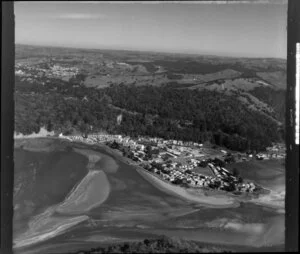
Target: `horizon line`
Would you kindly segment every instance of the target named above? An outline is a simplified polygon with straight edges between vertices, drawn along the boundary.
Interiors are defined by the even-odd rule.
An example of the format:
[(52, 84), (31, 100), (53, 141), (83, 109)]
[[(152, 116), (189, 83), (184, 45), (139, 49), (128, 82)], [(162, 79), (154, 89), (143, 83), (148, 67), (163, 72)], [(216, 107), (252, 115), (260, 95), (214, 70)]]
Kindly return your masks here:
[(79, 46), (71, 46), (53, 45), (43, 44), (45, 45), (40, 44), (36, 44), (18, 43), (15, 42), (15, 46), (18, 45), (27, 46), (40, 47), (61, 48), (71, 49), (90, 50), (97, 50), (101, 51), (101, 50), (122, 51), (136, 52), (149, 53), (172, 54), (177, 55), (183, 55), (196, 56), (194, 57), (201, 56), (221, 57), (226, 58), (236, 58), (257, 59), (274, 59), (287, 60), (287, 56), (286, 58), (278, 57), (272, 57), (256, 56), (250, 57), (252, 56), (235, 56), (223, 55), (219, 55), (216, 53), (206, 53), (208, 54), (202, 53), (189, 53), (181, 52), (175, 51), (177, 52), (155, 50), (151, 50), (131, 49), (127, 49), (105, 48), (105, 46), (103, 46), (104, 48), (85, 47)]

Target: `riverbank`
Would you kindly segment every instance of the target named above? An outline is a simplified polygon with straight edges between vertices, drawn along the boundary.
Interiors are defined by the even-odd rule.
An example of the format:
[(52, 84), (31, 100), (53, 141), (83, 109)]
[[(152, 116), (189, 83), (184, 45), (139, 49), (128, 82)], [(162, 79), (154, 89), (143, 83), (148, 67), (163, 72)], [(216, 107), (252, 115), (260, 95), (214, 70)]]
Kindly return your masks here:
[(193, 202), (204, 205), (204, 206), (214, 208), (223, 208), (236, 207), (240, 204), (233, 198), (222, 195), (218, 197), (207, 195), (205, 195), (204, 191), (198, 190), (195, 192), (192, 190), (188, 189), (168, 183), (162, 180), (150, 173), (145, 170), (136, 167), (137, 172), (145, 179), (153, 185), (163, 191), (169, 194), (182, 198), (187, 201)]
[[(186, 188), (179, 186), (174, 185), (158, 177), (147, 171), (143, 168), (136, 162), (128, 158), (123, 156), (122, 152), (116, 149), (111, 148), (105, 144), (101, 143), (94, 144), (90, 144), (82, 142), (77, 142), (73, 142), (74, 143), (82, 147), (91, 146), (97, 149), (99, 148), (106, 153), (111, 156), (115, 159), (124, 163), (131, 166), (140, 173), (140, 175), (157, 188), (171, 195), (179, 197), (187, 201), (193, 202), (204, 205), (207, 207), (218, 208), (234, 207), (238, 207), (240, 202), (251, 202), (255, 203), (257, 200), (257, 204), (264, 205), (263, 202), (268, 199), (265, 194), (257, 194), (245, 193), (235, 194), (231, 192), (227, 192), (223, 191), (206, 188)], [(269, 207), (270, 202), (267, 202), (267, 206)], [(95, 153), (91, 150), (91, 154)], [(275, 209), (279, 208), (276, 205)]]
[[(223, 206), (229, 205), (230, 207), (237, 206), (239, 202), (251, 202), (271, 207), (282, 210), (282, 200), (277, 204), (272, 206), (271, 203), (275, 198), (270, 198), (268, 194), (251, 195), (248, 193), (243, 193), (236, 195), (233, 193), (225, 193), (222, 191), (210, 189), (196, 188), (188, 188), (188, 189), (168, 183), (162, 179), (152, 174), (144, 169), (136, 162), (128, 158), (123, 156), (122, 152), (116, 149), (113, 149), (103, 143), (92, 144), (80, 141), (71, 141), (55, 137), (41, 139), (41, 140), (51, 140), (55, 139), (61, 141), (62, 144), (69, 145), (70, 143), (74, 145), (74, 151), (87, 157), (89, 161), (88, 164), (88, 169), (93, 169), (98, 162), (102, 160), (104, 156), (110, 156), (116, 160), (131, 166), (139, 172), (146, 173), (141, 176), (150, 175), (155, 178), (149, 183), (156, 183), (156, 187), (170, 194), (175, 195), (189, 201), (214, 206)], [(116, 172), (118, 166), (114, 164), (111, 171), (107, 166), (102, 167), (104, 172), (109, 173)], [(40, 139), (37, 138), (33, 144), (37, 142), (37, 147)], [(163, 185), (158, 184), (156, 182), (163, 183)], [(29, 143), (31, 144), (33, 140), (31, 139)], [(147, 176), (145, 180), (150, 179)], [(106, 154), (101, 154), (102, 151)]]

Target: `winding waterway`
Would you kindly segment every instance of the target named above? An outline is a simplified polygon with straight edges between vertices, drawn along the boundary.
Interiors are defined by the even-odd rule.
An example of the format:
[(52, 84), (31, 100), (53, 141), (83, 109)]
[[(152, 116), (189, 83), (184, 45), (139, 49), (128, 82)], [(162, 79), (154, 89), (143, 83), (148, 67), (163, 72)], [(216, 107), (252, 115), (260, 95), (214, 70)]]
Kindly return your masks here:
[[(228, 207), (220, 209), (189, 201), (158, 188), (151, 180), (141, 176), (134, 167), (126, 164), (115, 155), (110, 154), (104, 149), (99, 147), (70, 143), (52, 139), (51, 148), (54, 143), (57, 149), (42, 152), (30, 151), (20, 148), (15, 148), (15, 191), (14, 200), (15, 208), (14, 227), (15, 253), (39, 253), (71, 251), (96, 247), (104, 243), (142, 239), (159, 235), (175, 236), (207, 243), (226, 245), (244, 249), (272, 247), (274, 250), (283, 249), (284, 239), (284, 213), (277, 207), (283, 205), (279, 202), (276, 207), (272, 207), (263, 200), (259, 202), (239, 202), (238, 206)], [(279, 160), (270, 164), (264, 164), (261, 170), (265, 169), (264, 173), (245, 173), (247, 178), (257, 182), (261, 181), (275, 193), (283, 191), (284, 167)], [(240, 164), (239, 168), (248, 170), (251, 165)], [(91, 171), (99, 171), (91, 176)], [(44, 234), (45, 238), (35, 236)]]

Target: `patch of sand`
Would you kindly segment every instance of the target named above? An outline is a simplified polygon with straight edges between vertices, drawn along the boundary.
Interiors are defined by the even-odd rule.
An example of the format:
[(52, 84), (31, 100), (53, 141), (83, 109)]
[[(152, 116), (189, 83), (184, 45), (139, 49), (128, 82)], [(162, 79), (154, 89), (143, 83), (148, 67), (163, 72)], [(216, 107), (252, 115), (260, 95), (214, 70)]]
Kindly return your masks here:
[(262, 223), (245, 223), (237, 219), (219, 218), (205, 223), (206, 226), (210, 228), (224, 229), (231, 230), (243, 233), (255, 234), (255, 235), (263, 233), (264, 229), (264, 224)]
[(48, 132), (46, 128), (45, 127), (41, 127), (39, 132), (38, 133), (34, 133), (27, 135), (25, 135), (21, 133), (16, 133), (15, 131), (14, 135), (14, 139), (20, 139), (35, 138), (42, 137), (53, 136), (55, 135), (54, 131)]
[(29, 230), (14, 240), (14, 244), (13, 248), (18, 248), (27, 246), (38, 242), (43, 241), (63, 233), (69, 228), (79, 223), (88, 219), (88, 216), (85, 215), (81, 216), (66, 218), (48, 217), (44, 214), (45, 215), (39, 218), (38, 222), (33, 222)]
[(97, 206), (101, 204), (108, 198), (110, 191), (110, 185), (106, 175), (103, 171), (97, 171), (93, 170), (88, 172), (88, 173), (76, 187), (76, 188), (72, 190), (68, 197), (57, 207), (56, 211), (61, 213), (68, 214), (78, 214), (86, 212)]
[(19, 236), (15, 237), (14, 244), (15, 242), (14, 248), (18, 248), (34, 244), (38, 242), (46, 240), (63, 233), (68, 229), (79, 223), (88, 219), (88, 216), (84, 215), (74, 217), (74, 216), (62, 218), (52, 215), (56, 212), (59, 212), (67, 214), (81, 214), (99, 205), (105, 201), (109, 195), (110, 187), (109, 183), (105, 174), (103, 171), (90, 171), (75, 188), (71, 192), (69, 195), (61, 204), (52, 206), (48, 208), (43, 212), (32, 218), (29, 223), (29, 229)]

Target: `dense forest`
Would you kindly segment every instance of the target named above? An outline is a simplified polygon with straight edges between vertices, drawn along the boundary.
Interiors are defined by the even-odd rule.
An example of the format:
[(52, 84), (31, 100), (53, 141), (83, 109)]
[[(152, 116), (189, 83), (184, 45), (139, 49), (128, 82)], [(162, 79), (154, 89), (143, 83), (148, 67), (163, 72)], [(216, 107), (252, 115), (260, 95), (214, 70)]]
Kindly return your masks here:
[(75, 254), (95, 254), (118, 253), (211, 253), (209, 252), (218, 253), (222, 252), (225, 253), (229, 253), (232, 251), (222, 250), (221, 248), (213, 247), (204, 247), (197, 243), (192, 241), (180, 240), (182, 239), (169, 238), (164, 236), (157, 239), (146, 239), (140, 242), (131, 242), (119, 244), (111, 245), (104, 247), (94, 248), (88, 251), (80, 251)]
[(200, 142), (204, 142), (208, 141), (235, 150), (239, 150), (254, 149), (259, 150), (271, 143), (271, 141), (280, 139), (277, 124), (273, 121), (257, 111), (253, 111), (240, 102), (233, 96), (227, 96), (219, 92), (203, 90), (204, 91), (193, 91), (186, 89), (179, 90), (168, 87), (159, 87), (147, 86), (138, 88), (133, 86), (119, 86), (107, 89), (107, 93), (111, 99), (114, 105), (141, 114), (129, 114), (124, 117), (120, 128), (122, 132), (129, 135), (140, 134), (174, 139), (189, 140)]
[(249, 92), (257, 98), (266, 103), (274, 109), (275, 115), (279, 121), (283, 122), (284, 124), (285, 120), (285, 105), (286, 99), (285, 101), (286, 95), (286, 91), (282, 89), (280, 89), (276, 90), (269, 87), (257, 87), (250, 91)]
[[(23, 81), (16, 77), (15, 90), (15, 130), (24, 134), (28, 134), (39, 131), (40, 127), (45, 126), (49, 131), (53, 130), (67, 134), (71, 134), (76, 130), (84, 133), (105, 130), (111, 133), (120, 133), (132, 136), (142, 135), (198, 142), (208, 142), (229, 148), (229, 149), (242, 151), (249, 150), (262, 150), (273, 142), (281, 139), (277, 123), (271, 119), (256, 111), (251, 110), (233, 96), (229, 96), (218, 92), (205, 90), (201, 91), (182, 89), (178, 90), (168, 86), (159, 87), (149, 86), (138, 87), (121, 85), (113, 86), (103, 89), (87, 88), (80, 84), (85, 75), (79, 75), (68, 82), (57, 79), (41, 85), (42, 79), (35, 83)], [(261, 99), (269, 102), (270, 98), (262, 92)], [(117, 117), (122, 114), (122, 121), (117, 121)]]

